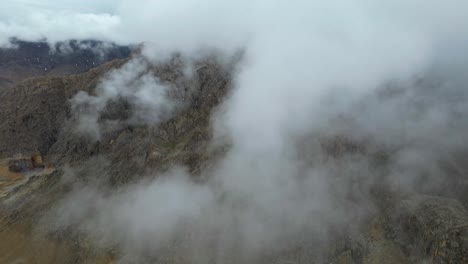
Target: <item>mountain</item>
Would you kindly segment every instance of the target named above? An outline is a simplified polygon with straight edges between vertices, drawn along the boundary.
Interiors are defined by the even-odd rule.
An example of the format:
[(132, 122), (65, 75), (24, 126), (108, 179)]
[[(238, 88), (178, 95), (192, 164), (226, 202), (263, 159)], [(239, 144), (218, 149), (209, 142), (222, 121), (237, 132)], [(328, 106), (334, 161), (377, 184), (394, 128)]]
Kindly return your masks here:
[[(76, 42), (71, 42), (72, 50), (65, 54), (51, 54), (51, 48), (42, 43), (15, 42), (19, 47), (0, 51), (0, 102), (0, 194), (1, 198), (0, 247), (12, 249), (0, 252), (1, 263), (26, 262), (51, 263), (192, 263), (190, 256), (198, 255), (189, 249), (168, 245), (166, 251), (139, 251), (138, 259), (127, 260), (120, 255), (127, 248), (117, 242), (103, 248), (93, 246), (92, 235), (81, 231), (79, 223), (62, 228), (52, 228), (54, 219), (48, 214), (80, 186), (97, 186), (105, 197), (130, 189), (136, 184), (147, 181), (151, 175), (162, 175), (175, 166), (182, 166), (198, 185), (206, 180), (200, 171), (208, 171), (229, 149), (229, 143), (214, 144), (211, 120), (231, 91), (233, 73), (236, 69), (237, 57), (230, 63), (220, 62), (216, 56), (195, 60), (192, 75), (187, 76), (186, 62), (176, 54), (169, 62), (161, 64), (148, 64), (139, 52), (130, 53), (130, 48), (113, 46), (102, 56), (87, 50), (80, 50)], [(468, 211), (461, 200), (446, 193), (427, 193), (405, 192), (377, 182), (370, 187), (375, 206), (371, 214), (356, 227), (351, 224), (343, 229), (325, 231), (335, 235), (329, 240), (314, 244), (285, 241), (284, 247), (246, 261), (252, 263), (417, 263), (427, 259), (433, 263), (468, 263), (468, 249), (466, 239), (468, 228)], [(77, 125), (83, 112), (76, 105), (77, 95), (95, 96), (85, 102), (84, 108), (99, 98), (107, 80), (126, 74), (125, 66), (137, 61), (146, 67), (126, 81), (130, 85), (138, 84), (143, 76), (156, 77), (157, 83), (168, 87), (170, 100), (177, 102), (177, 107), (154, 123), (134, 121), (134, 115), (141, 107), (133, 96), (117, 96), (105, 102), (105, 106), (90, 113), (97, 115), (97, 127), (112, 123), (112, 129), (103, 131), (97, 138), (78, 131)], [(383, 154), (367, 150), (365, 145), (339, 136), (321, 140), (321, 146), (328, 159), (341, 163), (349, 154), (372, 156), (381, 163), (386, 163), (391, 152)], [(209, 259), (208, 263), (217, 263), (217, 254), (203, 243), (207, 241), (211, 244), (209, 233), (200, 244), (203, 249), (201, 259)], [(98, 205), (101, 200), (82, 192), (76, 197), (76, 206), (89, 201)], [(231, 261), (224, 257), (225, 263), (241, 263), (242, 257), (233, 255)], [(306, 139), (302, 144), (305, 149), (314, 140)], [(232, 243), (234, 254), (239, 245)], [(352, 183), (359, 188), (359, 179)], [(37, 163), (37, 155), (41, 155), (41, 162)], [(89, 41), (88, 46), (98, 45)]]

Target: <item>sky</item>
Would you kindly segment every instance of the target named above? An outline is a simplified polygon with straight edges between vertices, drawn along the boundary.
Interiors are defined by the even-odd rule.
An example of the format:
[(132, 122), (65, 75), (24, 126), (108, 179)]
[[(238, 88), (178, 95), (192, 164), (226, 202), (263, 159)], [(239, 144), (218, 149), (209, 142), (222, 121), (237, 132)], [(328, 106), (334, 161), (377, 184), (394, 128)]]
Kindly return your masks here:
[(115, 10), (115, 2), (103, 0), (97, 1), (78, 1), (74, 0), (58, 1), (17, 0), (13, 1), (6, 1), (0, 11), (0, 43), (5, 44), (10, 37), (16, 37), (20, 39), (33, 41), (47, 38), (50, 42), (66, 40), (74, 38), (80, 39), (99, 38), (106, 40), (110, 32), (116, 29), (120, 22), (118, 17), (112, 14)]

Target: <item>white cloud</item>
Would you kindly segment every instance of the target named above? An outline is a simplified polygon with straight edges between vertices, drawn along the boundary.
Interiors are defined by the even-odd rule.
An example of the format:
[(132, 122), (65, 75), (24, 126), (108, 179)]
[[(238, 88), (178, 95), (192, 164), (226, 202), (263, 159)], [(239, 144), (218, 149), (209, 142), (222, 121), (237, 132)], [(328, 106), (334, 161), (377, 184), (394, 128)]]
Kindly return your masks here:
[(120, 18), (108, 12), (112, 10), (97, 4), (90, 5), (90, 0), (87, 5), (82, 1), (46, 1), (9, 1), (2, 5), (0, 12), (0, 43), (5, 44), (10, 37), (16, 37), (20, 39), (33, 41), (46, 38), (52, 42), (73, 39), (86, 39), (91, 38), (95, 39), (112, 40), (112, 36), (120, 24)]

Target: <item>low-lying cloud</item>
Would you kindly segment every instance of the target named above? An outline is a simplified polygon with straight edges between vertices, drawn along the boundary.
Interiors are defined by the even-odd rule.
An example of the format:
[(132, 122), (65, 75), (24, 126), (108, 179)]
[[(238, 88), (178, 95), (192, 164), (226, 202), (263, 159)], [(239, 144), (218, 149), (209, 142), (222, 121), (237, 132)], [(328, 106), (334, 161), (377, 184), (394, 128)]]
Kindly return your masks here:
[[(107, 132), (130, 125), (139, 125), (143, 124), (156, 125), (170, 116), (175, 106), (175, 102), (169, 98), (169, 87), (148, 70), (150, 64), (142, 58), (133, 58), (121, 68), (114, 70), (102, 80), (95, 91), (95, 95), (91, 95), (85, 92), (78, 93), (71, 101), (73, 111), (77, 117), (78, 131), (98, 139), (100, 138), (102, 132)], [(110, 112), (110, 116), (106, 118), (106, 111)], [(106, 110), (113, 105), (115, 109)]]

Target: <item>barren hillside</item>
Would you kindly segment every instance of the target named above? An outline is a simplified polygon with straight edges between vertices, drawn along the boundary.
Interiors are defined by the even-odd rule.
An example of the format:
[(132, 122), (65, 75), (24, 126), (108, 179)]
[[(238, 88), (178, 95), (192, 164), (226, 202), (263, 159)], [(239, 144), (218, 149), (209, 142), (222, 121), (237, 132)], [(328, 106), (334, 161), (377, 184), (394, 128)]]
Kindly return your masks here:
[[(168, 87), (167, 96), (178, 105), (168, 114), (150, 122), (133, 119), (142, 106), (135, 98), (121, 95), (107, 100), (102, 108), (94, 109), (92, 100), (103, 96), (108, 81), (125, 73), (125, 65), (142, 59), (137, 52), (131, 57), (111, 61), (83, 73), (36, 77), (21, 81), (17, 80), (2, 88), (0, 112), (0, 155), (2, 159), (0, 182), (2, 204), (0, 228), (0, 242), (5, 250), (0, 253), (0, 263), (19, 261), (41, 263), (370, 263), (420, 263), (425, 260), (435, 263), (468, 263), (467, 235), (468, 221), (463, 184), (455, 194), (442, 187), (424, 191), (406, 190), (386, 179), (394, 150), (368, 142), (358, 142), (341, 135), (318, 138), (308, 135), (301, 137), (298, 149), (305, 166), (332, 166), (335, 173), (327, 178), (335, 187), (344, 184), (344, 189), (329, 189), (337, 201), (320, 201), (327, 204), (337, 202), (337, 211), (342, 210), (350, 217), (327, 224), (328, 230), (318, 230), (312, 225), (305, 224), (301, 234), (285, 235), (285, 240), (268, 251), (261, 247), (257, 251), (241, 244), (243, 234), (237, 233), (235, 225), (241, 225), (242, 219), (231, 222), (236, 216), (222, 210), (242, 210), (244, 197), (232, 192), (221, 193), (213, 201), (223, 208), (216, 207), (216, 215), (225, 213), (230, 219), (222, 220), (233, 224), (232, 231), (222, 229), (228, 227), (215, 221), (207, 227), (211, 219), (200, 217), (204, 222), (185, 223), (183, 218), (164, 246), (147, 244), (144, 228), (122, 225), (136, 232), (131, 245), (118, 234), (124, 230), (110, 229), (98, 237), (87, 229), (101, 221), (119, 221), (117, 211), (108, 213), (112, 219), (101, 218), (99, 210), (113, 210), (114, 202), (106, 202), (117, 194), (118, 204), (139, 200), (138, 196), (132, 196), (132, 189), (161, 178), (176, 177), (172, 171), (174, 167), (184, 167), (195, 186), (217, 186), (216, 171), (220, 161), (232, 151), (230, 143), (213, 137), (212, 119), (222, 110), (222, 103), (230, 96), (232, 77), (239, 59), (221, 63), (216, 56), (195, 60), (192, 75), (184, 74), (186, 61), (177, 55), (165, 64), (143, 64), (146, 68), (128, 80), (129, 86), (138, 85), (143, 75), (157, 77), (157, 82)], [(81, 132), (78, 127), (84, 112), (93, 115), (100, 133), (98, 137)], [(370, 160), (367, 172), (373, 175), (370, 182), (360, 169), (357, 174), (349, 174), (350, 165), (363, 159)], [(37, 167), (28, 160), (37, 151), (41, 152), (44, 167)], [(186, 189), (184, 204), (199, 196), (191, 188)], [(76, 99), (80, 92), (87, 93), (85, 104), (77, 106)], [(137, 219), (146, 212), (130, 208), (130, 217)], [(445, 166), (448, 173), (461, 166), (453, 164)], [(169, 204), (171, 194), (157, 196)], [(456, 184), (464, 181), (463, 175), (454, 176)], [(66, 211), (70, 206), (78, 208), (78, 213)], [(318, 140), (321, 152), (317, 158), (316, 145)], [(363, 209), (367, 212), (363, 215), (352, 213)], [(170, 209), (157, 213), (171, 215)], [(136, 221), (136, 225), (156, 224)], [(69, 212), (74, 219), (64, 220)], [(137, 247), (140, 238), (146, 244)], [(190, 229), (199, 224), (203, 229)]]

